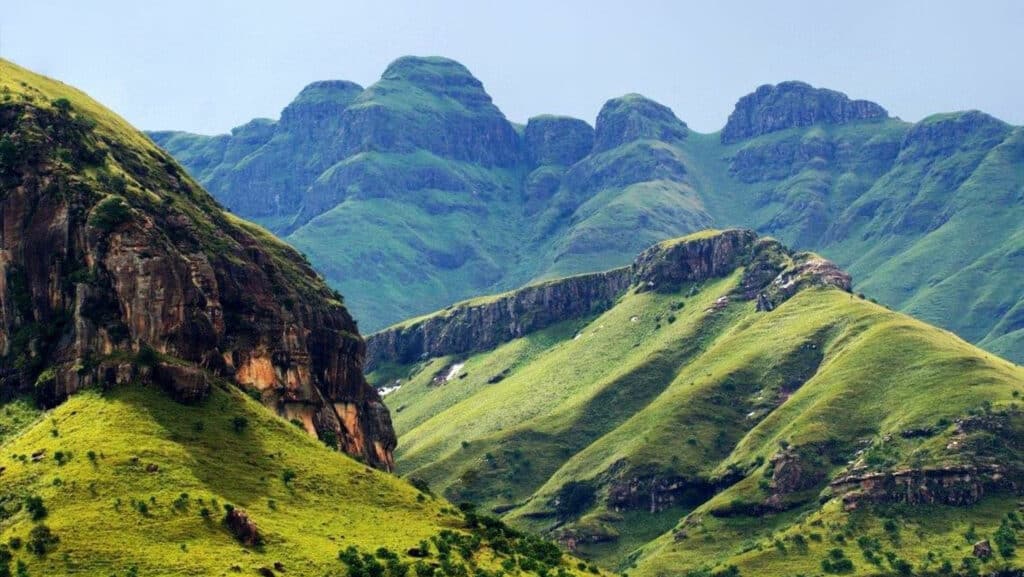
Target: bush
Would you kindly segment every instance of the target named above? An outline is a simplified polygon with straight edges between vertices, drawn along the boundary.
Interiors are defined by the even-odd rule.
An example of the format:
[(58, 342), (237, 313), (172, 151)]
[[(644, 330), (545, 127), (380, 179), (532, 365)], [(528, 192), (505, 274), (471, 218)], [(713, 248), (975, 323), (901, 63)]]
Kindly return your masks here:
[(248, 426), (248, 419), (243, 416), (235, 416), (232, 420), (232, 426), (235, 433), (240, 434), (244, 432)]
[(564, 519), (576, 517), (586, 511), (594, 503), (596, 490), (590, 483), (577, 481), (571, 481), (561, 487), (556, 495), (555, 510), (559, 518)]
[(48, 513), (48, 511), (43, 502), (42, 498), (38, 496), (30, 496), (25, 499), (25, 507), (32, 521), (38, 521), (46, 517)]
[(409, 481), (411, 485), (421, 492), (429, 495), (433, 495), (433, 493), (428, 482), (424, 479), (417, 477), (411, 477)]
[(99, 202), (93, 209), (88, 220), (89, 225), (103, 232), (109, 232), (129, 219), (131, 215), (131, 210), (124, 198), (117, 195), (110, 195)]
[(30, 532), (28, 541), (26, 547), (29, 551), (41, 557), (47, 553), (59, 542), (59, 538), (54, 534), (49, 527), (44, 524), (41, 524), (34, 527)]
[(285, 485), (289, 485), (295, 479), (297, 475), (295, 471), (289, 468), (282, 471), (282, 479)]

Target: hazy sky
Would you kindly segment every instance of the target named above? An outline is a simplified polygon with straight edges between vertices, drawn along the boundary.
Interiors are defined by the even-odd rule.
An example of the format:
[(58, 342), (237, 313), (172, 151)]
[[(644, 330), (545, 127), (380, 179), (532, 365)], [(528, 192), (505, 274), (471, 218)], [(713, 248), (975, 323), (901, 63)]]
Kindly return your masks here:
[(573, 1), (323, 1), (104, 1), (2, 0), (0, 7), (0, 56), (80, 87), (142, 128), (223, 132), (256, 116), (275, 117), (304, 85), (318, 79), (343, 78), (367, 85), (375, 81), (389, 62), (402, 55), (443, 55), (461, 61), (477, 76), (509, 119), (520, 122), (540, 113), (571, 114), (592, 122), (605, 99), (637, 91), (668, 105), (694, 129), (707, 132), (720, 129), (737, 99), (760, 84), (798, 79), (876, 101), (903, 119), (916, 120), (933, 112), (977, 108), (1014, 123), (1024, 125), (1024, 40), (1024, 1), (777, 1), (765, 2)]

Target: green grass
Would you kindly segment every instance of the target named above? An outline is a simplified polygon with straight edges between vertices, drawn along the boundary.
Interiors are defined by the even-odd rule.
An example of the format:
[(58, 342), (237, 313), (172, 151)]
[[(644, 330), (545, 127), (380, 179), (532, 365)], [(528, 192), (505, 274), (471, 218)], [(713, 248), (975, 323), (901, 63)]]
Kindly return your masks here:
[[(179, 405), (154, 388), (130, 384), (102, 394), (93, 391), (76, 395), (16, 437), (3, 443), (0, 467), (5, 467), (0, 488), (0, 543), (16, 537), (26, 541), (33, 526), (44, 523), (60, 538), (57, 546), (42, 558), (21, 549), (14, 551), (15, 560), (26, 562), (30, 575), (120, 575), (134, 566), (139, 575), (230, 575), (236, 565), (244, 575), (281, 562), (289, 574), (318, 575), (342, 572), (337, 553), (351, 545), (369, 553), (385, 546), (411, 562), (404, 552), (447, 528), (462, 532), (466, 520), (446, 501), (427, 497), (394, 476), (370, 468), (326, 447), (233, 388), (216, 388), (209, 399), (196, 406)], [(221, 523), (226, 503), (246, 510), (266, 540), (262, 546), (246, 548), (239, 544)], [(41, 497), (47, 514), (34, 522), (22, 504), (27, 497)], [(482, 567), (496, 567), (500, 559), (485, 546), (475, 557)], [(247, 423), (240, 431), (235, 423), (240, 417)], [(44, 451), (38, 463), (28, 456)]]
[[(561, 537), (578, 536), (578, 552), (608, 566), (647, 576), (737, 563), (746, 574), (774, 574), (775, 562), (799, 572), (820, 571), (821, 547), (792, 562), (773, 560), (780, 551), (774, 544), (755, 555), (745, 548), (764, 539), (764, 531), (795, 531), (807, 516), (843, 517), (835, 497), (817, 501), (828, 481), (854, 465), (890, 469), (998, 462), (1021, 471), (1024, 459), (1016, 440), (994, 445), (972, 436), (963, 449), (947, 450), (956, 433), (950, 423), (967, 415), (990, 414), (1013, 420), (1024, 392), (1024, 369), (975, 348), (954, 335), (836, 289), (805, 289), (771, 313), (756, 313), (752, 302), (735, 301), (719, 312), (709, 312), (712, 303), (739, 282), (739, 271), (729, 277), (672, 294), (628, 293), (614, 308), (595, 318), (567, 322), (463, 359), (446, 357), (404, 367), (392, 364), (369, 378), (402, 385), (384, 400), (392, 409), (399, 438), (398, 461), (401, 475), (425, 479), (454, 499), (471, 500), (501, 513), (515, 525)], [(772, 475), (768, 463), (784, 446), (797, 448), (812, 486), (782, 496), (786, 513), (753, 516), (736, 507), (766, 502), (770, 494), (761, 480)], [(610, 498), (620, 485), (660, 481), (691, 487), (654, 515), (649, 512), (650, 497), (615, 503)], [(587, 509), (565, 520), (556, 517), (555, 496), (571, 482), (586, 482), (596, 488), (596, 499)], [(957, 511), (963, 522), (989, 526), (1007, 511), (1008, 498), (997, 495), (974, 506), (957, 509), (935, 505), (937, 511)], [(956, 529), (925, 524), (922, 548), (904, 549), (899, 554), (917, 566)], [(685, 530), (703, 535), (676, 545), (674, 521), (687, 514), (696, 520)], [(440, 384), (433, 379), (455, 363), (464, 363), (459, 378)], [(928, 438), (902, 438), (902, 430), (932, 428)], [(906, 514), (922, 525), (931, 513), (910, 508)]]

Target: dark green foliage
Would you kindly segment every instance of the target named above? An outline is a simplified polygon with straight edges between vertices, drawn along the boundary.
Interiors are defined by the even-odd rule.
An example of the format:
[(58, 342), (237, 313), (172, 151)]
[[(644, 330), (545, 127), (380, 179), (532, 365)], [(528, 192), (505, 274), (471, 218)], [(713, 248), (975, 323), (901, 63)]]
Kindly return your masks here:
[(595, 488), (591, 483), (579, 481), (571, 481), (561, 487), (555, 499), (555, 508), (558, 516), (562, 519), (567, 519), (576, 517), (585, 512), (594, 502), (596, 494)]
[(43, 502), (42, 498), (38, 496), (30, 496), (25, 498), (25, 507), (30, 517), (34, 521), (38, 521), (46, 517), (48, 513), (48, 511)]
[(123, 197), (115, 195), (111, 195), (103, 199), (95, 206), (90, 214), (89, 225), (103, 232), (108, 232), (125, 222), (131, 217), (131, 209)]
[(38, 556), (44, 556), (58, 544), (59, 538), (53, 533), (49, 527), (44, 524), (34, 526), (30, 532), (26, 545), (26, 549)]
[(1004, 519), (995, 533), (993, 539), (1001, 556), (1007, 559), (1015, 556), (1015, 550), (1017, 543), (1017, 539), (1016, 532), (1009, 519)]
[(409, 481), (415, 488), (421, 492), (430, 495), (434, 495), (430, 487), (429, 482), (422, 478), (418, 477), (410, 477)]
[(248, 426), (248, 419), (243, 416), (235, 416), (232, 420), (232, 427), (236, 434), (240, 434), (244, 432)]

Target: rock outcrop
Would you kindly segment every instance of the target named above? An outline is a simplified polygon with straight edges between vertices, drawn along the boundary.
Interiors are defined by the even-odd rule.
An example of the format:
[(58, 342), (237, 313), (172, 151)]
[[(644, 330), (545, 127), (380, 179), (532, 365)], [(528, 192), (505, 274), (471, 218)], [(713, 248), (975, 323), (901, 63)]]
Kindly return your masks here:
[(523, 143), (528, 162), (533, 166), (555, 165), (562, 166), (569, 166), (577, 162), (591, 152), (594, 144), (594, 129), (583, 120), (567, 117), (545, 115), (530, 118), (523, 132)]
[(457, 304), (432, 316), (370, 335), (367, 339), (368, 351), (367, 371), (371, 371), (381, 362), (409, 363), (425, 358), (487, 350), (500, 344), (562, 321), (597, 313), (610, 308), (631, 283), (631, 273), (628, 267), (606, 272), (582, 275), (526, 287), (517, 291), (475, 302)]
[(627, 95), (607, 101), (599, 112), (595, 127), (595, 153), (611, 149), (636, 140), (647, 139), (671, 142), (685, 139), (689, 131), (686, 124), (677, 118), (670, 108), (638, 94)]
[(1012, 474), (1000, 465), (970, 465), (956, 466), (952, 465), (939, 468), (923, 468), (848, 474), (834, 480), (829, 484), (834, 493), (841, 495), (845, 509), (852, 510), (865, 503), (942, 504), (960, 506), (975, 504), (987, 493), (1000, 490), (1020, 491), (1023, 487), (1019, 476)]
[(297, 252), (253, 226), (228, 215), (167, 156), (129, 126), (81, 94), (68, 92), (70, 99), (29, 87), (32, 98), (0, 104), (0, 131), (4, 145), (0, 163), (0, 335), (0, 391), (33, 393), (39, 402), (50, 407), (81, 389), (150, 380), (185, 402), (199, 402), (215, 379), (258, 391), (264, 402), (283, 416), (301, 421), (310, 434), (335, 437), (340, 448), (378, 467), (391, 469), (395, 438), (388, 411), (362, 375), (365, 344), (345, 307)]
[[(367, 339), (368, 353), (367, 370), (371, 371), (384, 362), (410, 363), (433, 357), (464, 354), (491, 349), (500, 344), (560, 322), (601, 312), (609, 307), (632, 286), (639, 291), (675, 292), (688, 282), (699, 282), (728, 275), (740, 267), (746, 267), (746, 273), (732, 295), (740, 299), (764, 301), (766, 311), (774, 309), (800, 290), (814, 286), (830, 286), (850, 291), (850, 276), (829, 261), (810, 253), (793, 253), (773, 239), (760, 239), (752, 230), (732, 229), (724, 231), (711, 231), (660, 243), (642, 252), (631, 266), (600, 273), (585, 274), (525, 287), (516, 291), (457, 304), (431, 315), (409, 321), (370, 335)], [(724, 294), (718, 303), (721, 309), (729, 304), (730, 298)]]
[(864, 100), (851, 100), (845, 94), (831, 90), (816, 88), (801, 82), (790, 81), (774, 85), (763, 85), (754, 92), (741, 98), (738, 102), (721, 133), (721, 141), (726, 144), (789, 128), (808, 126), (815, 124), (842, 124), (859, 120), (885, 119), (889, 116), (886, 110), (877, 104)]

